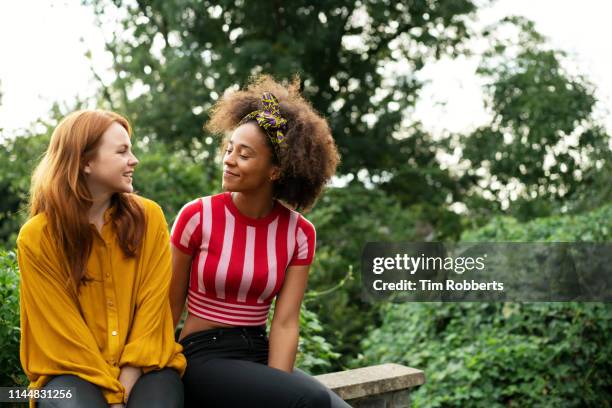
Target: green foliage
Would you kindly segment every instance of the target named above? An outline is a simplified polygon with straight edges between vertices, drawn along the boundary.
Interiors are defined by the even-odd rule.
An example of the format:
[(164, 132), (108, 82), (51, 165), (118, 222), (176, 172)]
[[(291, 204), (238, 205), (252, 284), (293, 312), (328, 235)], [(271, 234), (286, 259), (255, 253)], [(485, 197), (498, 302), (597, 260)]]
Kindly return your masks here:
[(386, 171), (390, 176), (390, 180), (380, 183), (381, 189), (390, 195), (396, 197), (401, 205), (423, 224), (420, 228), (430, 228), (433, 236), (439, 240), (456, 240), (462, 230), (462, 225), (458, 214), (449, 209), (449, 204), (455, 202), (463, 202), (465, 198), (464, 193), (475, 183), (475, 179), (469, 175), (458, 177), (453, 175), (448, 168), (441, 166), (436, 154), (442, 149), (449, 149), (447, 141), (437, 142), (418, 125), (414, 125), (410, 131), (409, 135), (397, 142), (397, 152), (406, 159), (396, 165), (390, 162)]
[(140, 161), (134, 176), (134, 187), (138, 194), (153, 200), (160, 204), (165, 213), (168, 224), (172, 223), (176, 215), (183, 205), (199, 197), (217, 193), (222, 190), (220, 186), (221, 176), (221, 165), (213, 160), (201, 157), (194, 158), (183, 150), (173, 150), (162, 142), (143, 144), (137, 148), (135, 153)]
[(24, 136), (3, 140), (0, 144), (0, 195), (0, 203), (0, 247), (13, 248), (20, 225), (24, 222), (27, 216), (26, 204), (29, 191), (31, 173), (47, 146), (49, 139), (49, 134), (41, 134), (28, 137)]
[[(381, 309), (382, 325), (370, 333), (362, 343), (363, 354), (351, 363), (356, 366), (386, 362), (396, 362), (423, 369), (428, 382), (415, 392), (413, 402), (416, 407), (524, 407), (570, 406), (610, 407), (612, 399), (609, 388), (612, 383), (612, 338), (612, 308), (609, 304), (587, 303), (508, 303), (421, 303), (387, 304)], [(612, 205), (583, 215), (544, 218), (521, 224), (511, 217), (498, 217), (481, 229), (462, 235), (466, 241), (609, 241), (612, 234)]]
[(313, 312), (307, 309), (306, 305), (302, 305), (300, 317), (300, 335), (296, 365), (309, 373), (316, 374), (327, 372), (330, 370), (333, 361), (337, 360), (340, 355), (333, 351), (333, 346), (323, 337), (324, 331), (317, 315)]
[[(564, 53), (549, 48), (530, 22), (517, 18), (505, 20), (483, 35), (493, 41), (478, 73), (490, 80), (488, 103), (495, 119), (466, 138), (459, 138), (456, 147), (432, 138), (416, 124), (408, 128), (401, 122), (416, 100), (421, 85), (415, 75), (427, 59), (464, 53), (466, 41), (474, 35), (467, 28), (477, 4), (469, 0), (415, 1), (407, 5), (387, 1), (295, 3), (264, 1), (255, 5), (238, 2), (184, 0), (180, 2), (85, 0), (103, 21), (110, 8), (122, 8), (119, 33), (106, 47), (114, 56), (116, 79), (103, 93), (108, 107), (125, 112), (135, 123), (137, 133), (153, 141), (164, 140), (174, 148), (183, 147), (188, 155), (213, 157), (217, 148), (202, 131), (209, 109), (224, 91), (244, 84), (253, 73), (266, 72), (285, 79), (299, 72), (304, 94), (329, 121), (343, 158), (341, 173), (355, 176), (365, 170), (365, 179), (379, 185), (434, 231), (435, 238), (456, 240), (465, 225), (479, 225), (489, 214), (508, 211), (522, 220), (566, 210), (562, 205), (583, 186), (605, 186), (598, 172), (607, 156), (605, 131), (591, 117), (594, 100), (592, 87), (586, 80), (563, 69)], [(459, 176), (439, 164), (437, 153), (459, 148), (470, 168)], [(465, 221), (448, 208), (451, 203), (466, 203), (473, 220)], [(508, 26), (518, 27), (518, 34), (510, 39), (503, 37)], [(409, 70), (395, 70), (391, 78), (382, 67), (401, 65)], [(562, 148), (575, 137), (578, 145)], [(555, 161), (548, 167), (543, 165), (549, 156)]]
[(609, 407), (611, 394), (608, 387), (612, 381), (612, 365), (609, 358), (612, 352), (612, 308), (606, 304), (542, 303), (523, 304), (513, 303), (488, 304), (484, 303), (448, 304), (423, 303), (413, 304), (387, 305), (382, 311), (384, 321), (381, 327), (371, 332), (363, 343), (364, 355), (355, 362), (358, 366), (387, 362), (401, 363), (425, 370), (427, 382), (413, 394), (414, 407), (546, 407), (553, 406), (576, 407)]
[[(85, 0), (103, 20), (109, 9), (119, 7), (124, 12), (119, 22), (124, 35), (116, 35), (106, 48), (113, 53), (117, 79), (106, 91), (109, 106), (126, 112), (137, 125), (137, 133), (151, 137), (190, 146), (194, 139), (199, 140), (208, 109), (226, 89), (243, 84), (254, 73), (265, 72), (281, 78), (291, 78), (296, 72), (301, 75), (305, 94), (317, 109), (328, 117), (343, 157), (343, 172), (356, 172), (363, 167), (375, 172), (386, 170), (390, 161), (406, 161), (395, 149), (397, 142), (392, 135), (398, 129), (406, 108), (414, 105), (420, 85), (413, 74), (422, 68), (427, 58), (460, 53), (469, 34), (467, 24), (476, 9), (475, 2), (468, 0), (414, 1), (408, 6), (399, 2), (368, 0), (359, 2), (342, 0), (306, 3), (294, 0), (280, 3), (275, 1), (243, 2), (185, 0), (181, 2)], [(386, 75), (379, 67), (399, 64), (407, 68)], [(128, 99), (131, 90), (145, 88), (138, 97)], [(368, 114), (377, 120), (370, 124), (363, 118)], [(213, 154), (215, 146), (204, 146)]]
[[(463, 143), (463, 158), (469, 160), (472, 168), (468, 170), (468, 175), (475, 175), (477, 170), (485, 169), (490, 176), (478, 184), (501, 201), (510, 190), (513, 203), (509, 211), (518, 218), (524, 220), (553, 214), (575, 195), (581, 184), (598, 184), (610, 193), (610, 183), (598, 178), (603, 164), (612, 159), (612, 154), (608, 145), (611, 135), (592, 117), (596, 101), (593, 87), (583, 76), (571, 74), (567, 68), (567, 58), (562, 51), (550, 49), (544, 40), (535, 30), (532, 22), (519, 18), (506, 18), (494, 27), (491, 47), (484, 55), (479, 73), (489, 80), (487, 104), (494, 118), (491, 123), (476, 130)], [(517, 31), (516, 35), (507, 38), (507, 32)]]
[(19, 357), (20, 326), (19, 315), (19, 280), (17, 263), (15, 253), (0, 250), (0, 305), (2, 305), (0, 309), (0, 386), (26, 386), (27, 380), (21, 369)]
[[(387, 359), (407, 363), (436, 373), (416, 396), (422, 406), (432, 394), (432, 405), (465, 405), (467, 398), (512, 406), (539, 405), (544, 395), (570, 406), (578, 400), (568, 398), (577, 369), (585, 379), (598, 378), (585, 386), (582, 403), (591, 405), (600, 395), (601, 362), (596, 350), (609, 323), (609, 309), (526, 305), (425, 305), (380, 306), (363, 303), (358, 269), (362, 245), (368, 241), (400, 241), (459, 238), (464, 228), (477, 226), (503, 212), (517, 217), (496, 217), (482, 229), (463, 233), (463, 240), (583, 241), (608, 239), (610, 232), (611, 198), (609, 137), (592, 117), (593, 87), (583, 78), (564, 69), (564, 53), (549, 49), (530, 23), (515, 18), (501, 23), (520, 27), (518, 37), (508, 40), (496, 34), (479, 72), (490, 81), (487, 103), (494, 117), (493, 122), (458, 140), (435, 140), (417, 124), (407, 127), (401, 122), (414, 105), (421, 85), (415, 76), (428, 58), (464, 53), (464, 42), (472, 36), (467, 28), (477, 2), (466, 0), (391, 2), (386, 0), (303, 2), (150, 1), (82, 0), (93, 7), (103, 21), (108, 7), (122, 7), (118, 33), (106, 46), (114, 58), (115, 82), (101, 90), (101, 106), (124, 113), (134, 125), (140, 163), (134, 179), (137, 192), (161, 204), (170, 224), (181, 206), (194, 198), (219, 191), (219, 166), (213, 159), (218, 149), (214, 139), (202, 131), (210, 107), (226, 89), (245, 84), (250, 75), (264, 71), (284, 80), (299, 72), (304, 94), (329, 121), (343, 158), (340, 172), (352, 181), (346, 187), (330, 189), (308, 217), (318, 229), (317, 257), (311, 273), (310, 290), (324, 294), (307, 298), (303, 312), (299, 366), (313, 372), (342, 369), (359, 353), (364, 332), (376, 333), (364, 340), (364, 356), (357, 365)], [(7, 139), (0, 145), (0, 245), (11, 248), (22, 220), (30, 173), (47, 143), (50, 126), (38, 136)], [(437, 153), (458, 148), (469, 168), (462, 176), (440, 165)], [(553, 366), (566, 367), (569, 351), (563, 349), (556, 358), (549, 353), (561, 344), (572, 344), (587, 349), (571, 368), (553, 372)], [(564, 211), (593, 211), (581, 216), (556, 216), (521, 225), (521, 220)], [(542, 339), (542, 324), (555, 324), (557, 337)], [(452, 203), (464, 203), (469, 211), (461, 217), (448, 209)], [(572, 324), (578, 317), (599, 322), (593, 326)], [(502, 204), (507, 191), (513, 203), (506, 209)], [(565, 343), (557, 341), (563, 330), (571, 335)], [(533, 329), (520, 326), (524, 319), (534, 324)], [(544, 166), (548, 154), (555, 160)], [(327, 291), (346, 281), (339, 289)]]
[[(321, 291), (334, 287), (345, 278), (350, 270), (354, 271), (344, 285), (339, 289), (306, 301), (309, 308), (316, 312), (324, 324), (325, 337), (342, 356), (340, 360), (333, 368), (341, 369), (352, 356), (356, 355), (359, 349), (359, 343), (367, 327), (377, 324), (377, 310), (361, 299), (362, 288), (359, 270), (362, 247), (367, 241), (389, 241), (414, 239), (417, 235), (414, 218), (411, 213), (403, 210), (396, 199), (377, 189), (367, 189), (361, 183), (351, 182), (346, 187), (329, 189), (307, 217), (317, 227), (317, 254), (310, 273), (309, 286), (312, 290)], [(355, 318), (347, 319), (347, 315)]]
[(0, 127), (0, 197), (3, 197), (0, 201), (0, 248), (10, 249), (14, 248), (17, 235), (20, 227), (28, 216), (27, 203), (32, 172), (42, 157), (47, 148), (52, 132), (62, 118), (70, 112), (83, 108), (84, 104), (82, 100), (76, 99), (69, 105), (53, 104), (49, 112), (49, 119), (39, 119), (35, 121), (26, 129), (16, 131), (12, 134), (8, 134)]
[(470, 0), (412, 1), (408, 4), (384, 0), (304, 2), (295, 0), (280, 2), (269, 0), (253, 3), (241, 2), (184, 0), (179, 2), (103, 0), (84, 0), (104, 22), (111, 9), (121, 8), (118, 33), (106, 46), (113, 55), (116, 80), (104, 90), (105, 103), (109, 108), (125, 112), (134, 123), (137, 134), (184, 149), (190, 154), (214, 156), (217, 148), (202, 131), (210, 108), (226, 90), (244, 85), (253, 74), (265, 72), (283, 80), (300, 74), (303, 94), (328, 120), (342, 157), (340, 173), (356, 176), (361, 170), (367, 173), (366, 179), (378, 184), (390, 179), (384, 188), (406, 207), (414, 204), (426, 223), (432, 224), (440, 237), (457, 239), (460, 225), (458, 218), (446, 205), (461, 200), (461, 194), (472, 181), (471, 176), (458, 180), (447, 170), (442, 170), (435, 152), (445, 147), (417, 126), (407, 128), (402, 122), (416, 101), (421, 84), (415, 75), (428, 60), (465, 53), (465, 43), (471, 36), (468, 23), (475, 13), (477, 2)]
[(604, 242), (609, 241), (612, 235), (612, 204), (608, 204), (589, 213), (577, 215), (561, 215), (542, 218), (526, 223), (521, 223), (512, 217), (504, 216), (495, 217), (485, 226), (477, 230), (465, 232), (462, 236), (462, 241), (473, 242), (494, 242), (498, 241), (535, 242), (573, 242), (577, 241), (596, 242)]

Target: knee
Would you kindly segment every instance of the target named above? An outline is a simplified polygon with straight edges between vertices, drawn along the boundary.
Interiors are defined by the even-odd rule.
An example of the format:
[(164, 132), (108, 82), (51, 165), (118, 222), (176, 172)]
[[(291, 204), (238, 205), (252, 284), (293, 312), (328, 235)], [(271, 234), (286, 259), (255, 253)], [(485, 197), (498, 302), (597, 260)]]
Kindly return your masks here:
[(303, 390), (297, 403), (295, 408), (327, 408), (331, 406), (331, 399), (329, 394), (325, 388), (319, 387), (309, 387)]
[(48, 390), (52, 390), (56, 389), (61, 390), (71, 390), (70, 398), (60, 399), (47, 399), (39, 401), (38, 406), (41, 408), (66, 408), (81, 407), (104, 408), (108, 407), (101, 391), (97, 386), (73, 375), (61, 375), (53, 378), (45, 385), (44, 389)]
[(131, 407), (161, 408), (176, 407), (182, 407), (184, 398), (183, 391), (183, 386), (178, 373), (172, 369), (167, 368), (162, 370), (148, 373), (142, 376), (135, 384), (131, 394), (129, 403)]

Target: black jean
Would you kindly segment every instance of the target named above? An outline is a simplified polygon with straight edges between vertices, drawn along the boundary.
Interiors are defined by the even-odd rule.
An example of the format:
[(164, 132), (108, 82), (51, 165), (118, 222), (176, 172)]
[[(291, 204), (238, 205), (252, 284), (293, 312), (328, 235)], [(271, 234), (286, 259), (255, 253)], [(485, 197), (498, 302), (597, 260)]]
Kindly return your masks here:
[[(167, 368), (157, 371), (152, 371), (141, 376), (133, 387), (126, 408), (182, 408), (184, 400), (183, 388), (179, 374), (173, 369)], [(105, 408), (109, 407), (101, 391), (97, 386), (74, 375), (60, 375), (54, 377), (45, 385), (44, 389), (62, 389), (73, 388), (72, 399), (54, 399), (42, 400), (38, 403), (38, 407), (45, 408)]]
[(187, 360), (187, 367), (183, 380), (185, 388), (185, 408), (213, 408), (218, 407), (229, 408), (256, 407), (275, 408), (351, 408), (348, 404), (317, 380), (297, 368), (290, 373), (267, 366), (269, 345), (264, 326), (260, 327), (244, 327), (213, 329), (190, 334), (181, 340)]

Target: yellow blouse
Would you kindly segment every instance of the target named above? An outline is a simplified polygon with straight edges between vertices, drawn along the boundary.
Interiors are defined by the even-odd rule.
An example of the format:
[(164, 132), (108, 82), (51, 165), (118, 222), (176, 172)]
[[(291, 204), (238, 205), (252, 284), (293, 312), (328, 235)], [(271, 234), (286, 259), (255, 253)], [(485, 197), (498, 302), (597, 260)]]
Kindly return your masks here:
[(69, 273), (63, 266), (58, 249), (49, 233), (45, 214), (39, 214), (29, 220), (20, 231), (17, 242), (21, 284), (20, 300), (21, 314), (21, 332), (20, 355), (22, 366), (33, 387), (43, 387), (52, 375), (73, 374), (98, 386), (109, 404), (123, 402), (124, 388), (118, 380), (120, 368), (126, 365), (142, 368), (144, 372), (169, 367), (183, 374), (186, 364), (181, 345), (175, 342), (169, 299), (169, 289), (171, 278), (171, 259), (167, 226), (162, 210), (155, 202), (139, 197), (144, 209), (147, 224), (139, 258), (125, 258), (119, 246), (110, 222), (111, 209), (106, 211), (101, 235), (92, 224), (94, 238), (92, 250), (87, 266), (89, 281), (81, 284), (77, 296), (68, 284)]

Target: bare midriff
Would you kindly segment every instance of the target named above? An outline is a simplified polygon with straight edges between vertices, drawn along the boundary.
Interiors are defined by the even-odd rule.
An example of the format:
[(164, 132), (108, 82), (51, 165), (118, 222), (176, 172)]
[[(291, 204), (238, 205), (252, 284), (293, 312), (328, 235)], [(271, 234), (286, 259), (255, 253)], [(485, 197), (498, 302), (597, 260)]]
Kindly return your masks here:
[(183, 328), (179, 337), (179, 340), (181, 340), (188, 335), (195, 332), (212, 329), (218, 328), (229, 327), (234, 327), (234, 326), (201, 318), (188, 313), (188, 314), (185, 320)]

